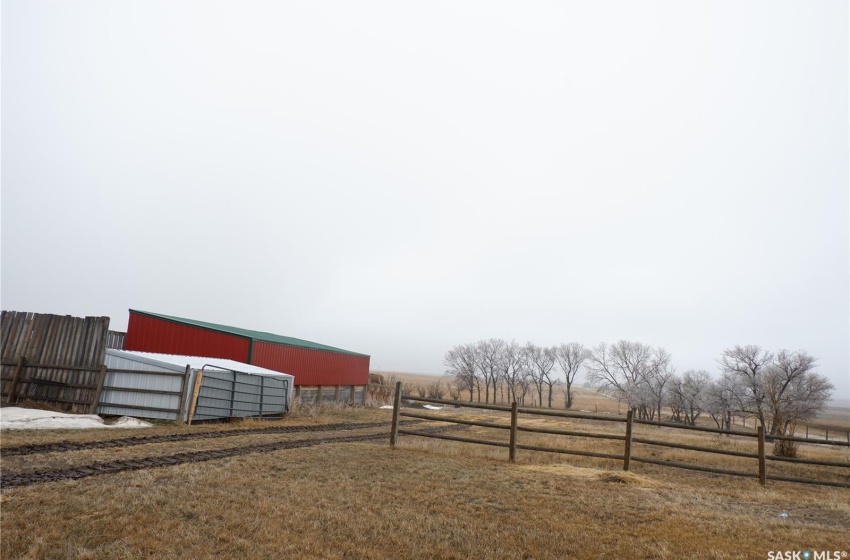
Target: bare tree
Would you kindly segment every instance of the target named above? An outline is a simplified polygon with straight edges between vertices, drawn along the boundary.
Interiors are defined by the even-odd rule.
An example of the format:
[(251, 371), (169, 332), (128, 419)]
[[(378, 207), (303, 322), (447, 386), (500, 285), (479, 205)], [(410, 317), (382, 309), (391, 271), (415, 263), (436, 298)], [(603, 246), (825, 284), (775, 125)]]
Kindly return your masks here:
[(733, 414), (737, 412), (735, 408), (735, 399), (734, 395), (740, 393), (740, 389), (737, 386), (737, 380), (733, 375), (723, 372), (718, 380), (710, 382), (705, 392), (705, 409), (717, 425), (718, 429), (723, 429), (727, 430), (731, 429), (731, 423)]
[(522, 393), (523, 399), (527, 390), (525, 360), (523, 349), (516, 341), (512, 340), (501, 348), (498, 359), (499, 374), (508, 389), (510, 399), (514, 401), (518, 401), (518, 391)]
[(673, 412), (674, 420), (691, 425), (695, 425), (698, 418), (706, 407), (707, 391), (711, 381), (710, 373), (703, 370), (696, 371), (688, 369), (681, 378), (674, 376), (669, 381), (666, 400)]
[(558, 364), (565, 375), (566, 384), (565, 407), (568, 409), (572, 408), (573, 402), (573, 398), (572, 387), (578, 372), (581, 367), (590, 356), (590, 350), (586, 348), (581, 344), (577, 342), (569, 342), (571, 343), (562, 344), (555, 348), (555, 357)]
[(637, 342), (621, 340), (613, 344), (600, 343), (591, 352), (587, 360), (588, 380), (601, 389), (608, 390), (624, 399), (632, 410), (636, 410), (640, 418), (648, 418), (660, 410), (663, 397), (663, 389), (672, 372), (670, 368), (671, 355), (661, 347), (656, 348)]
[(556, 380), (553, 375), (553, 371), (555, 363), (555, 355), (553, 349), (538, 346), (528, 341), (524, 348), (527, 366), (531, 380), (537, 390), (538, 400), (541, 407), (543, 403), (543, 388), (548, 386), (548, 406), (552, 408), (552, 390)]
[[(651, 421), (657, 417), (660, 421), (667, 385), (674, 374), (673, 370), (667, 364), (666, 366), (657, 369), (653, 369), (647, 372), (640, 385), (643, 389), (644, 396), (641, 403), (647, 410), (645, 414)], [(669, 354), (667, 359), (669, 363)]]
[(427, 393), (429, 398), (439, 399), (443, 399), (445, 395), (446, 391), (441, 382), (441, 380), (437, 380), (427, 386)]
[(667, 393), (665, 397), (665, 401), (667, 405), (671, 410), (671, 420), (675, 422), (684, 422), (683, 417), (685, 408), (684, 401), (684, 393), (682, 385), (682, 379), (675, 375), (670, 380), (667, 387)]
[(461, 389), (455, 382), (447, 383), (447, 388), (450, 398), (455, 401), (460, 400)]
[[(829, 380), (813, 371), (816, 366), (817, 359), (803, 350), (795, 352), (779, 349), (761, 381), (769, 419), (769, 433), (773, 435), (788, 435), (793, 433), (798, 422), (808, 420), (816, 416), (823, 408), (830, 397), (834, 388)], [(795, 442), (775, 440), (773, 453), (784, 456), (796, 456), (797, 448)]]
[(524, 350), (521, 353), (522, 358), (519, 364), (519, 368), (515, 377), (515, 398), (518, 397), (519, 404), (524, 406), (526, 403), (526, 396), (528, 395), (533, 384), (531, 373), (531, 369), (527, 354)]
[(756, 344), (743, 346), (737, 345), (724, 351), (718, 361), (722, 371), (734, 377), (735, 381), (730, 388), (734, 389), (732, 396), (735, 401), (735, 407), (742, 412), (753, 415), (758, 419), (762, 426), (766, 428), (766, 416), (767, 398), (764, 392), (762, 379), (773, 359), (773, 355)]
[(475, 344), (477, 356), (476, 362), (478, 367), (482, 374), (485, 387), (485, 402), (489, 402), (490, 388), (492, 387), (493, 402), (496, 402), (497, 385), (499, 377), (499, 365), (500, 355), (505, 345), (504, 340), (493, 338), (480, 341)]
[(471, 344), (456, 345), (446, 353), (444, 357), (444, 364), (447, 368), (445, 373), (454, 379), (458, 386), (469, 392), (469, 401), (473, 402), (474, 392), (477, 387), (479, 388), (479, 402), (480, 400), (480, 386), (478, 385), (479, 379), (476, 372), (476, 353), (475, 346)]

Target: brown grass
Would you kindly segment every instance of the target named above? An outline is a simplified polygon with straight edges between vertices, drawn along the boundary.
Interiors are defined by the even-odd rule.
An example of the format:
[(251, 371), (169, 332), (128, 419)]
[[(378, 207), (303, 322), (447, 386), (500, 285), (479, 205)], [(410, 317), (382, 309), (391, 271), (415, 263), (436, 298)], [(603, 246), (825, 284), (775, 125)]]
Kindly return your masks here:
[[(830, 467), (796, 464), (767, 460), (768, 474), (850, 483), (850, 448), (802, 444), (799, 451), (800, 458), (841, 462), (849, 467)], [(756, 438), (734, 437), (669, 428), (635, 424), (632, 437), (708, 448), (757, 453)], [(743, 458), (637, 443), (633, 443), (632, 456), (687, 463), (703, 466), (747, 472), (755, 476), (757, 472), (757, 459)], [(622, 455), (624, 444), (620, 441), (537, 434), (519, 431), (518, 444), (560, 448)], [(561, 419), (519, 414), (519, 427), (539, 427), (601, 434), (624, 435), (626, 426), (620, 422), (604, 422), (580, 419)], [(532, 452), (520, 450), (522, 454), (531, 454), (534, 462), (544, 463), (568, 461), (573, 464), (614, 469), (622, 464), (615, 460)], [(429, 411), (429, 415), (436, 417), (452, 417), (492, 421), (503, 426), (509, 425), (509, 419), (505, 413), (472, 409), (448, 409), (441, 411)], [(468, 430), (469, 435), (478, 439), (508, 442), (508, 431), (484, 427), (473, 427)], [(507, 457), (507, 450), (474, 446), (474, 453), (493, 458)], [(633, 463), (633, 468), (645, 470), (658, 469), (661, 473), (670, 472), (671, 468)], [(462, 453), (472, 453), (468, 445), (460, 448)], [(773, 446), (768, 446), (769, 454)]]
[[(275, 420), (244, 419), (227, 422), (217, 422), (197, 423), (190, 426), (183, 426), (172, 423), (161, 423), (152, 428), (115, 428), (80, 430), (31, 430), (27, 431), (7, 430), (0, 431), (0, 448), (28, 444), (38, 444), (62, 441), (79, 442), (98, 441), (122, 438), (193, 432), (226, 431), (248, 428), (256, 428), (275, 425)], [(341, 422), (369, 422), (387, 419), (386, 411), (367, 408), (351, 407), (330, 403), (312, 407), (295, 407), (283, 422), (287, 425), (304, 425), (327, 424)]]
[[(640, 465), (625, 474), (614, 461), (520, 451), (516, 465), (505, 461), (508, 450), (405, 436), (393, 451), (384, 443), (336, 444), (117, 474), (10, 490), (1, 495), (2, 558), (329, 558), (688, 558), (707, 559), (766, 558), (768, 550), (846, 550), (850, 528), (850, 494), (846, 490), (778, 483), (761, 488), (756, 481)], [(389, 417), (389, 411), (327, 410), (328, 417), (303, 416), (290, 422), (325, 422)], [(590, 442), (523, 433), (520, 441), (577, 447)], [(506, 437), (505, 432), (480, 428), (495, 439)], [(141, 446), (112, 454), (143, 448), (153, 455), (157, 446)], [(214, 441), (228, 447), (241, 437)], [(575, 422), (572, 429), (590, 428), (586, 422)]]

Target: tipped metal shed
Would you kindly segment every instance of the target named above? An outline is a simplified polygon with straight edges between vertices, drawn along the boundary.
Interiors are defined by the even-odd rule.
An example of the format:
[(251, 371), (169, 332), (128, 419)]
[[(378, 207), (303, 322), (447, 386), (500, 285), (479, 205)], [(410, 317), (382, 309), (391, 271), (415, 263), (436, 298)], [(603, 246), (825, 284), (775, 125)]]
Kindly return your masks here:
[(97, 412), (103, 414), (131, 416), (182, 421), (216, 419), (236, 417), (280, 416), (288, 412), (291, 402), (294, 376), (227, 359), (147, 353), (107, 349), (105, 357), (107, 370)]

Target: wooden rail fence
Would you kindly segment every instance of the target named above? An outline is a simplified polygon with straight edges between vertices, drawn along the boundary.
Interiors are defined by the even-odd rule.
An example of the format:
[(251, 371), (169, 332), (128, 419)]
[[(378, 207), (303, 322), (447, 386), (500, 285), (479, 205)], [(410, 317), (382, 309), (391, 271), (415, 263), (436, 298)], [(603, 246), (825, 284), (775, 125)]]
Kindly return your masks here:
[[(707, 427), (635, 419), (631, 410), (624, 417), (518, 407), (516, 403), (509, 406), (475, 403), (420, 397), (403, 397), (408, 401), (480, 409), (510, 413), (510, 424), (506, 425), (484, 420), (470, 420), (401, 410), (401, 382), (395, 388), (390, 441), (392, 447), (396, 446), (399, 435), (409, 435), (507, 448), (509, 460), (515, 462), (517, 449), (524, 450), (574, 455), (622, 461), (624, 471), (629, 471), (633, 462), (637, 462), (716, 474), (756, 478), (763, 486), (767, 480), (850, 488), (850, 483), (767, 474), (767, 461), (773, 461), (825, 467), (834, 467), (850, 469), (850, 462), (818, 460), (767, 455), (765, 447), (766, 442), (781, 440), (836, 446), (850, 447), (850, 443), (838, 441), (811, 440), (790, 436), (767, 436), (760, 425), (756, 432), (733, 430), (723, 430)], [(669, 442), (633, 436), (633, 426), (638, 424), (756, 439), (756, 452), (746, 452)], [(753, 459), (757, 459), (758, 469), (751, 472), (719, 468), (689, 463), (632, 455), (632, 444), (639, 444)], [(619, 454), (520, 444), (517, 440), (517, 432), (522, 432), (623, 441), (623, 453)], [(510, 431), (509, 442), (478, 439), (441, 433), (431, 434), (399, 428), (399, 417), (429, 420)], [(625, 423), (625, 435), (608, 434), (519, 425), (519, 414), (599, 421), (604, 422)]]

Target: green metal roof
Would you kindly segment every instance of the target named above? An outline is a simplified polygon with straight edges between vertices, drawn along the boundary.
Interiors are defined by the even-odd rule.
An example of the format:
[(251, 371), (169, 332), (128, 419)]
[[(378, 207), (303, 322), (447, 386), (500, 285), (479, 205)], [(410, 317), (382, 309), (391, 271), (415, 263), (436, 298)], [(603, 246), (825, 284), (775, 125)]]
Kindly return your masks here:
[(266, 342), (296, 347), (366, 357), (370, 356), (353, 352), (301, 339), (283, 336), (271, 333), (251, 330), (235, 327), (154, 313), (150, 312), (130, 309), (130, 312), (166, 320), (176, 323), (234, 335), (256, 341)]

